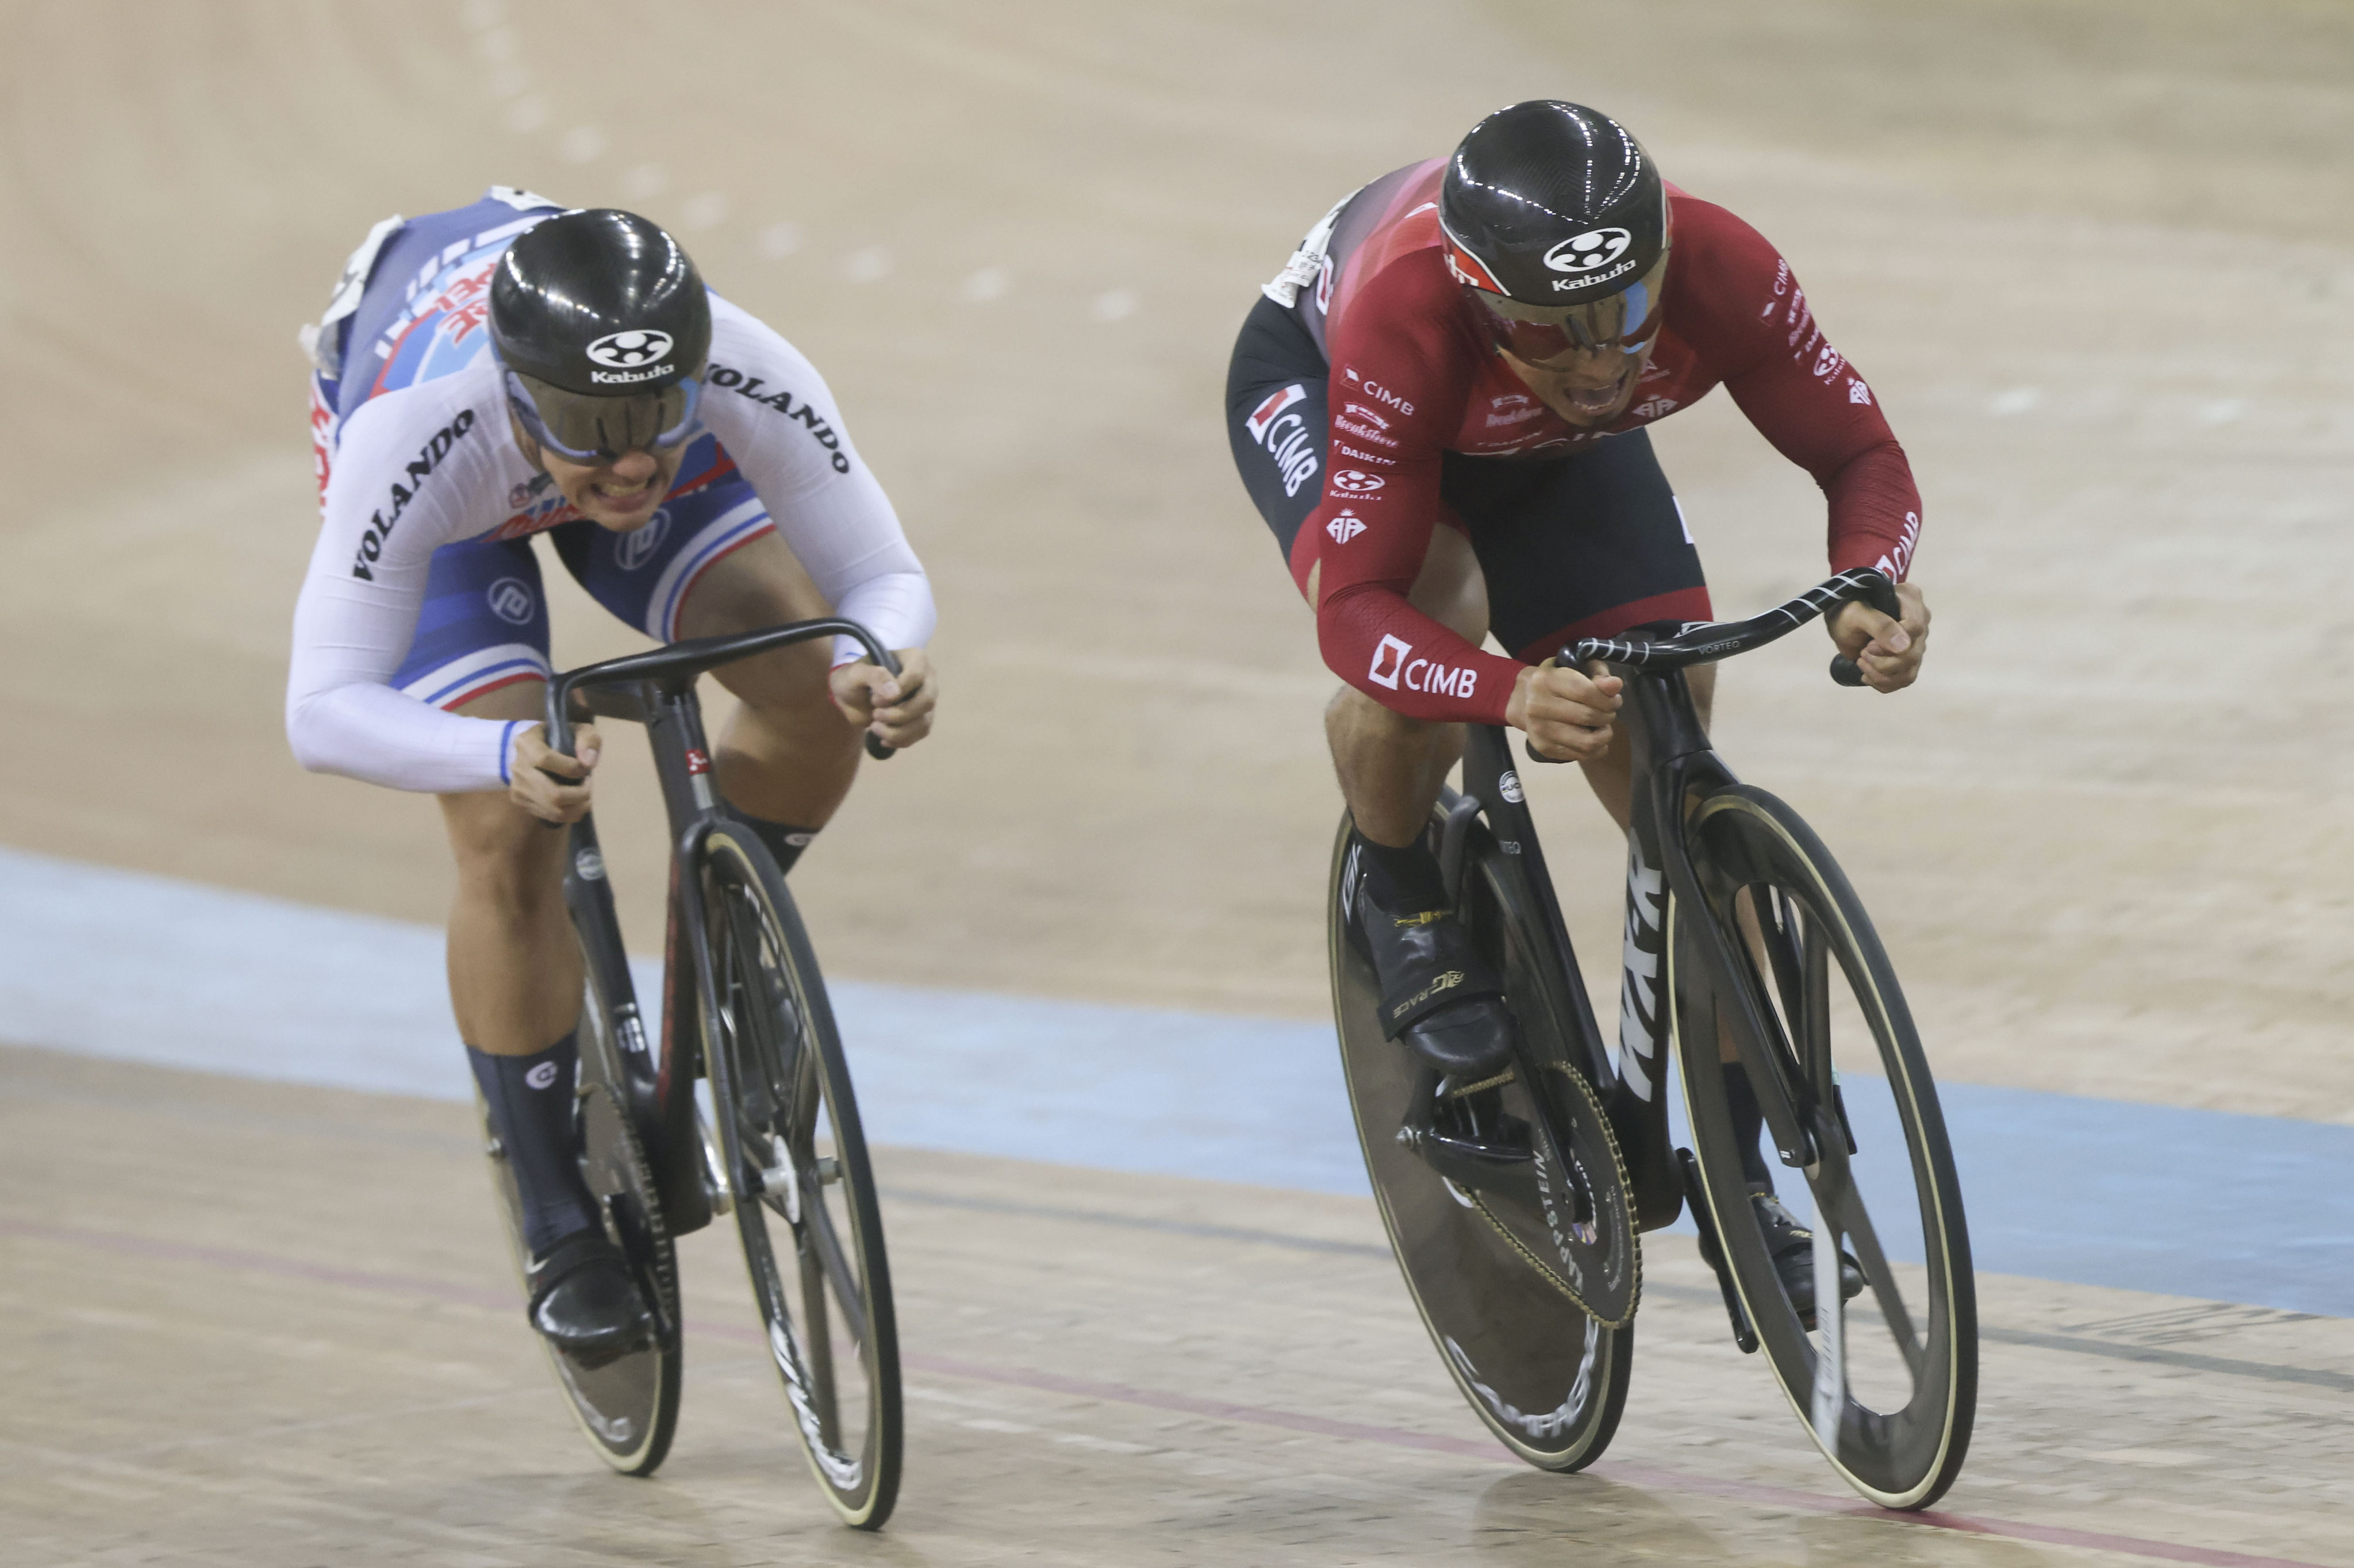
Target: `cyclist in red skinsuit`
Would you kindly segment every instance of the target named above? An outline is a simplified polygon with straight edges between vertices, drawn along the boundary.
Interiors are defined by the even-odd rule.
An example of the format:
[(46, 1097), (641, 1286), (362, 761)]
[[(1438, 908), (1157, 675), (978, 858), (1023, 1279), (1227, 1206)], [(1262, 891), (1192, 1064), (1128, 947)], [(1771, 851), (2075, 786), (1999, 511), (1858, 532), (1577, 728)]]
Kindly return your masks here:
[[(1577, 428), (1544, 404), (1500, 356), (1446, 256), (1437, 199), (1447, 159), (1433, 159), (1376, 182), (1389, 189), (1362, 241), (1332, 260), (1335, 277), (1322, 326), (1331, 368), (1329, 449), (1333, 479), (1290, 548), (1293, 577), (1315, 604), (1321, 651), (1332, 670), (1393, 710), (1417, 718), (1500, 723), (1523, 662), (1537, 662), (1577, 635), (1607, 634), (1648, 620), (1708, 618), (1705, 588), (1671, 592), (1638, 606), (1622, 624), (1552, 627), (1511, 660), (1482, 652), (1406, 601), (1441, 514), (1441, 456), (1563, 456), (1607, 434), (1636, 429), (1696, 402), (1721, 383), (1775, 448), (1814, 476), (1829, 498), (1830, 567), (1875, 567), (1901, 581), (1918, 532), (1920, 502), (1907, 461), (1866, 382), (1825, 339), (1787, 264), (1762, 236), (1727, 210), (1668, 186), (1671, 249), (1662, 292), (1666, 318), (1629, 408), (1605, 425)], [(1376, 665), (1412, 661), (1404, 653), (1377, 658), (1387, 635), (1435, 667), (1469, 674), (1375, 686)], [(1344, 512), (1363, 527), (1331, 530)]]
[[(1228, 428), (1239, 471), (1312, 608), (1324, 660), (1348, 683), (1327, 710), (1327, 733), (1353, 825), (1341, 907), (1381, 979), (1384, 1029), (1442, 1075), (1440, 1097), (1475, 1094), (1511, 1061), (1513, 1028), (1500, 980), (1457, 923), (1424, 831), (1469, 720), (1522, 728), (1533, 755), (1578, 762), (1623, 832), (1630, 815), (1627, 747), (1613, 747), (1621, 682), (1555, 664), (1564, 644), (1659, 620), (1707, 620), (1712, 612), (1697, 553), (1643, 428), (1724, 385), (1758, 431), (1825, 490), (1831, 567), (1875, 567), (1899, 584), (1900, 619), (1850, 602), (1826, 619), (1833, 639), (1876, 690), (1893, 693), (1916, 677), (1929, 614), (1906, 576), (1920, 526), (1920, 501), (1906, 461), (1865, 380), (1826, 340), (1788, 267), (1761, 235), (1723, 208), (1667, 185), (1634, 137), (1608, 117), (1574, 104), (1534, 100), (1484, 119), (1449, 157), (1398, 169), (1346, 197), (1310, 235), (1246, 321), (1229, 372)], [(1812, 1300), (1811, 1239), (1774, 1197), (1753, 1087), (1736, 1061), (1724, 1073), (1747, 1173), (1792, 1300)], [(1689, 673), (1703, 721), (1713, 692), (1712, 668)], [(1861, 1274), (1842, 1269), (1842, 1294), (1861, 1288)], [(1480, 651), (1490, 633), (1511, 657)]]

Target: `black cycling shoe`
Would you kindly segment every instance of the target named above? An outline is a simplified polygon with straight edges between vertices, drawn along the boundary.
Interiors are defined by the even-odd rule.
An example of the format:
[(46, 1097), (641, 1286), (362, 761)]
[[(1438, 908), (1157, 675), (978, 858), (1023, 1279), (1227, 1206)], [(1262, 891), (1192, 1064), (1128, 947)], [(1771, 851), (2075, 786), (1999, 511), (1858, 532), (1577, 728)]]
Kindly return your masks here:
[[(1813, 1252), (1814, 1232), (1799, 1224), (1776, 1194), (1753, 1188), (1751, 1194), (1769, 1252), (1786, 1294), (1803, 1328), (1811, 1332), (1817, 1327)], [(1842, 1249), (1840, 1273), (1842, 1301), (1860, 1296), (1866, 1282), (1859, 1262)]]
[(533, 1258), (528, 1277), (532, 1292), (528, 1312), (532, 1326), (557, 1349), (588, 1368), (602, 1365), (652, 1342), (656, 1326), (621, 1251), (601, 1230), (572, 1233)]
[(1403, 1040), (1419, 1057), (1458, 1084), (1471, 1084), (1501, 1072), (1510, 1065), (1514, 1042), (1513, 1021), (1504, 1002), (1501, 980), (1479, 953), (1451, 911), (1442, 909), (1400, 912), (1383, 908), (1370, 897), (1361, 878), (1356, 892), (1356, 923), (1382, 985), (1380, 1013), (1384, 1036)]

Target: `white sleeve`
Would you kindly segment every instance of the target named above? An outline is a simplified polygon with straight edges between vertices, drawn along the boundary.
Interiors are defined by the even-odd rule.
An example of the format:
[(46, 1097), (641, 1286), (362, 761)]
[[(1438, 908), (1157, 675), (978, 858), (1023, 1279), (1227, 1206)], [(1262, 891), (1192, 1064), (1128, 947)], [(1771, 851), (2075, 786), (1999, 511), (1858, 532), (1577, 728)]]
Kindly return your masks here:
[[(851, 442), (829, 389), (810, 362), (779, 334), (740, 309), (714, 295), (713, 344), (701, 418), (731, 453), (786, 541), (838, 615), (864, 623), (888, 649), (921, 646), (935, 630), (936, 610), (925, 569), (908, 545), (890, 501)], [(836, 663), (862, 655), (855, 641), (837, 640)]]
[(443, 712), (388, 686), (415, 633), (434, 548), (482, 528), (482, 511), (468, 502), (502, 481), (495, 440), (503, 426), (452, 393), (451, 379), (383, 396), (358, 410), (342, 433), (327, 488), (323, 525), (295, 610), (286, 711), (289, 743), (302, 767), (410, 791), (459, 792), (504, 788), (514, 723), (466, 717)]

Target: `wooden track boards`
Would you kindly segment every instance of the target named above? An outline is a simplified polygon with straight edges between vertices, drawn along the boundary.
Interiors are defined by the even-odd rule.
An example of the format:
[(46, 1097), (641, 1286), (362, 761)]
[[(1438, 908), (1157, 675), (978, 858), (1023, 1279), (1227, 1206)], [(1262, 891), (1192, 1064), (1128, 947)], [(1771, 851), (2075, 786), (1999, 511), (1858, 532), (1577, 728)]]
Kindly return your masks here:
[(840, 1531), (806, 1477), (724, 1232), (685, 1243), (688, 1383), (678, 1447), (652, 1482), (610, 1477), (585, 1449), (526, 1335), (463, 1107), (265, 1085), (0, 1049), (0, 1563), (160, 1563), (295, 1568), (321, 1562), (469, 1563), (2036, 1563), (2085, 1559), (2352, 1564), (2354, 1323), (2014, 1279), (1986, 1279), (1986, 1394), (1971, 1463), (1935, 1525), (1889, 1520), (1838, 1488), (1761, 1368), (1738, 1355), (1688, 1242), (1655, 1238), (1629, 1411), (1611, 1455), (1587, 1478), (1547, 1478), (1511, 1462), (1462, 1407), (1412, 1315), (1368, 1202), (901, 1150), (881, 1155), (910, 1384), (908, 1474), (901, 1509), (881, 1541)]

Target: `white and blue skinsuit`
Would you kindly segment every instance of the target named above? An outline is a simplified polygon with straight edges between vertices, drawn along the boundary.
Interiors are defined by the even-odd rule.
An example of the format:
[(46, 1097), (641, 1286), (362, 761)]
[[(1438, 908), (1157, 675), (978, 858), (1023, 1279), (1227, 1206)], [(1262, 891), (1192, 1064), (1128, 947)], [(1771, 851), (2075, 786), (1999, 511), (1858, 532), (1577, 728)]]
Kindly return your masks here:
[[(289, 739), (302, 766), (412, 791), (453, 792), (504, 788), (517, 722), (471, 718), (447, 711), (499, 686), (548, 675), (548, 615), (531, 535), (547, 532), (566, 567), (605, 608), (661, 642), (675, 640), (679, 606), (711, 564), (764, 533), (779, 532), (838, 615), (863, 622), (889, 648), (921, 646), (936, 622), (929, 584), (882, 488), (856, 453), (826, 386), (806, 358), (768, 326), (714, 293), (711, 350), (704, 396), (673, 484), (647, 524), (620, 535), (581, 517), (517, 447), (488, 332), (489, 277), (504, 249), (535, 222), (566, 209), (531, 194), (498, 186), (472, 207), (378, 226), (353, 259), (314, 339), (312, 416), (323, 524), (296, 608), (286, 713)], [(837, 663), (862, 652), (845, 639)]]

